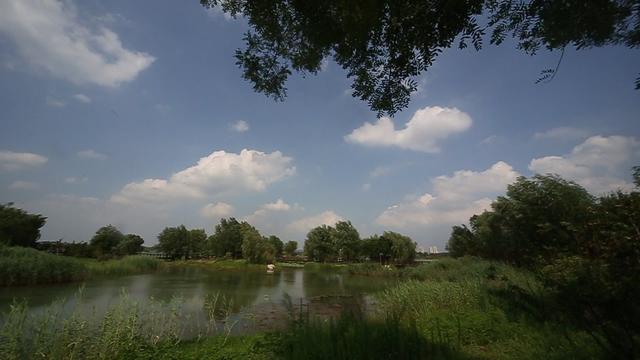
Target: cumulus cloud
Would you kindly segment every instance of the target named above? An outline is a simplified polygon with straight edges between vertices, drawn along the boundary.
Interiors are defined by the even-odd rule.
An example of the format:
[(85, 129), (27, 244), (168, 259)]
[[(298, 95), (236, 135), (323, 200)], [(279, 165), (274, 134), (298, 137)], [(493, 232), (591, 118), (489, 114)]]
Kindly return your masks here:
[(245, 121), (243, 120), (239, 120), (232, 124), (231, 123), (231, 128), (233, 131), (240, 132), (240, 133), (248, 131), (250, 128), (249, 124)]
[(277, 199), (275, 202), (267, 203), (260, 206), (252, 213), (243, 219), (253, 225), (263, 233), (266, 234), (272, 234), (276, 233), (282, 236), (297, 236), (297, 234), (291, 234), (287, 231), (286, 226), (294, 217), (298, 212), (304, 210), (299, 204), (295, 203), (291, 205), (286, 202), (282, 199)]
[(13, 171), (36, 167), (44, 165), (48, 160), (46, 157), (37, 154), (24, 152), (16, 152), (4, 150), (0, 152), (0, 169), (7, 171)]
[(54, 76), (78, 84), (93, 84), (110, 87), (114, 87), (134, 79), (156, 59), (147, 53), (125, 49), (117, 33), (103, 26), (93, 30), (82, 24), (81, 19), (71, 1), (44, 0), (7, 0), (0, 2), (0, 31), (14, 42), (18, 52), (24, 60), (39, 69), (43, 69)]
[(430, 153), (436, 153), (440, 151), (439, 142), (454, 134), (462, 132), (470, 128), (472, 120), (469, 115), (455, 108), (444, 108), (436, 106), (434, 107), (426, 107), (415, 112), (411, 119), (406, 123), (404, 129), (396, 129), (392, 120), (387, 117), (382, 117), (374, 124), (367, 122), (344, 137), (347, 142), (368, 146), (396, 147)]
[(96, 151), (91, 149), (90, 149), (79, 151), (75, 154), (79, 157), (85, 159), (104, 160), (108, 158), (108, 156), (104, 154), (97, 152)]
[(574, 147), (570, 153), (560, 156), (549, 156), (533, 159), (528, 166), (532, 172), (544, 174), (550, 173), (557, 174), (567, 179), (572, 180), (583, 186), (590, 191), (597, 194), (618, 190), (629, 190), (634, 186), (623, 178), (629, 178), (631, 166), (640, 161), (640, 142), (633, 137), (617, 136), (591, 136), (582, 143)]
[(306, 234), (310, 230), (315, 227), (322, 225), (333, 225), (338, 222), (343, 220), (343, 218), (334, 212), (329, 210), (316, 215), (311, 216), (302, 218), (295, 221), (287, 225), (287, 230), (294, 233), (299, 234)]
[(202, 208), (200, 212), (202, 217), (216, 219), (218, 219), (230, 216), (235, 210), (233, 206), (227, 203), (221, 202), (215, 203), (210, 203), (206, 205)]
[(91, 103), (92, 101), (92, 99), (86, 95), (82, 94), (77, 94), (73, 95), (73, 98), (78, 101), (84, 103)]
[(111, 197), (112, 201), (123, 203), (154, 203), (190, 199), (200, 199), (225, 193), (245, 191), (263, 191), (271, 184), (295, 174), (295, 168), (292, 164), (293, 159), (277, 151), (268, 154), (260, 151), (243, 149), (239, 154), (217, 151), (201, 159), (194, 165), (176, 173), (167, 179), (146, 179), (140, 182), (133, 182), (126, 185), (116, 194)]
[(376, 220), (377, 224), (394, 228), (415, 227), (424, 227), (465, 223), (471, 216), (489, 208), (492, 198), (506, 190), (507, 185), (515, 181), (519, 175), (509, 164), (499, 161), (486, 170), (477, 172), (469, 170), (456, 171), (452, 176), (439, 176), (431, 180), (432, 189), (430, 193), (425, 193), (419, 196), (389, 207)]
[(583, 139), (590, 135), (587, 130), (571, 127), (556, 127), (543, 132), (537, 132), (532, 136), (536, 140), (562, 140), (566, 141), (571, 140)]
[(16, 190), (36, 190), (40, 188), (39, 184), (38, 184), (34, 182), (24, 181), (18, 180), (9, 185), (9, 189)]
[(271, 211), (289, 211), (291, 208), (291, 206), (283, 201), (282, 199), (277, 199), (277, 201), (272, 203), (268, 203), (264, 205), (263, 206), (264, 209)]

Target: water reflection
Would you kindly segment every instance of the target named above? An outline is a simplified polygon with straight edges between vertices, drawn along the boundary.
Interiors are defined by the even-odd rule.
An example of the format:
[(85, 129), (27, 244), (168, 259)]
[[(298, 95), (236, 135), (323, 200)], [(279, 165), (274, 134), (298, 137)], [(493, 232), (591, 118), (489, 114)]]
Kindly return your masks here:
[(29, 305), (31, 312), (39, 312), (60, 298), (65, 311), (71, 312), (76, 306), (79, 299), (76, 295), (81, 287), (81, 301), (86, 307), (99, 314), (103, 313), (126, 293), (129, 298), (143, 304), (151, 299), (156, 302), (180, 302), (183, 311), (191, 315), (185, 317), (188, 321), (207, 322), (207, 315), (204, 309), (205, 299), (212, 294), (218, 294), (225, 299), (230, 318), (239, 323), (235, 332), (260, 331), (279, 326), (286, 321), (288, 314), (287, 309), (283, 304), (283, 299), (288, 298), (290, 303), (299, 307), (294, 309), (298, 314), (303, 306), (303, 310), (313, 315), (326, 316), (341, 310), (350, 303), (367, 304), (368, 295), (392, 284), (392, 280), (352, 276), (326, 271), (314, 271), (299, 269), (287, 269), (271, 274), (259, 272), (224, 271), (210, 271), (194, 268), (184, 268), (177, 271), (103, 279), (94, 279), (82, 285), (71, 284), (9, 288), (0, 288), (0, 311), (6, 312), (14, 299), (24, 299)]

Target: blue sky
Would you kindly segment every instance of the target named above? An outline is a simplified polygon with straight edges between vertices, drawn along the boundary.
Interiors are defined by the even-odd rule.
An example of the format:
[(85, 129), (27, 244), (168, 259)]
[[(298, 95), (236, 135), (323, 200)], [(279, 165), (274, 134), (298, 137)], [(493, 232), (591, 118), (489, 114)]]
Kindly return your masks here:
[(235, 64), (233, 51), (241, 45), (246, 23), (200, 7), (197, 1), (58, 1), (12, 0), (0, 4), (0, 199), (49, 217), (41, 238), (48, 240), (87, 241), (98, 227), (112, 222), (126, 232), (139, 233), (152, 245), (163, 227), (182, 224), (206, 229), (209, 234), (222, 215), (249, 220), (263, 232), (302, 242), (310, 227), (343, 219), (351, 220), (364, 236), (392, 229), (409, 235), (421, 245), (444, 248), (451, 225), (465, 223), (469, 216), (483, 210), (519, 175), (553, 172), (578, 182), (595, 194), (631, 187), (630, 166), (640, 163), (640, 91), (633, 90), (633, 82), (640, 70), (640, 51), (621, 48), (568, 51), (553, 82), (534, 84), (541, 70), (554, 67), (560, 54), (543, 51), (534, 58), (521, 53), (511, 44), (476, 51), (446, 50), (419, 80), (420, 88), (407, 108), (392, 119), (377, 119), (364, 102), (350, 96), (350, 83), (342, 69), (330, 60), (317, 76), (291, 76), (286, 102), (277, 103), (253, 91)]

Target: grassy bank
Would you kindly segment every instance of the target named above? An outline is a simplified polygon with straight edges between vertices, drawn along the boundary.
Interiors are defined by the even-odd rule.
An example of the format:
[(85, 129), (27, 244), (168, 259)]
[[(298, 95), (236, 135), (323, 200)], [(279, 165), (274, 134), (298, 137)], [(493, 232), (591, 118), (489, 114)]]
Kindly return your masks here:
[(602, 354), (588, 335), (567, 325), (548, 321), (544, 301), (545, 296), (543, 288), (534, 275), (503, 264), (475, 259), (468, 258), (459, 260), (446, 259), (403, 270), (403, 276), (411, 279), (383, 292), (378, 297), (380, 312), (386, 315), (392, 314), (400, 318), (402, 323), (413, 323), (423, 336), (430, 337), (436, 334), (469, 356), (491, 359), (587, 359), (600, 358)]
[(262, 264), (251, 264), (243, 259), (224, 259), (222, 260), (198, 260), (174, 261), (166, 264), (169, 267), (175, 269), (190, 267), (196, 267), (204, 270), (223, 271), (266, 271), (266, 265)]
[(163, 266), (163, 262), (157, 259), (138, 256), (129, 256), (119, 259), (104, 261), (99, 261), (92, 259), (77, 258), (55, 255), (29, 248), (19, 247), (9, 247), (1, 246), (0, 251), (0, 286), (11, 286), (60, 283), (78, 281), (100, 276), (125, 275), (155, 271)]
[(464, 355), (444, 342), (427, 339), (420, 334), (415, 326), (405, 326), (396, 319), (368, 319), (359, 314), (347, 313), (333, 322), (293, 321), (287, 330), (248, 336), (229, 336), (226, 328), (228, 321), (218, 316), (224, 309), (216, 308), (217, 300), (206, 305), (210, 321), (191, 330), (189, 340), (184, 341), (185, 329), (182, 321), (191, 314), (183, 312), (179, 302), (164, 303), (153, 301), (140, 304), (124, 295), (102, 316), (97, 316), (82, 309), (81, 300), (73, 313), (64, 315), (60, 304), (55, 304), (42, 312), (31, 313), (26, 305), (18, 303), (13, 305), (10, 312), (0, 317), (0, 358), (9, 360), (50, 358), (55, 359), (288, 359), (403, 359), (467, 359)]
[[(179, 303), (145, 302), (143, 306), (124, 298), (103, 316), (88, 319), (83, 311), (63, 319), (57, 309), (31, 316), (24, 305), (16, 304), (11, 311), (0, 318), (0, 359), (66, 358), (188, 359), (403, 359), (591, 359), (604, 357), (590, 337), (567, 324), (550, 321), (545, 309), (544, 289), (533, 274), (503, 264), (468, 258), (459, 260), (445, 259), (409, 268), (388, 270), (407, 280), (377, 295), (378, 312), (365, 316), (357, 312), (344, 313), (339, 319), (318, 321), (295, 317), (303, 312), (290, 307), (292, 322), (287, 330), (248, 336), (230, 336), (226, 329), (230, 323), (220, 318), (221, 311), (215, 307), (226, 302), (214, 300), (204, 304), (204, 309), (214, 323), (194, 324), (192, 320), (186, 322), (197, 329), (185, 340), (185, 319), (195, 319), (192, 315), (182, 313)], [(225, 263), (223, 268), (242, 269), (241, 263)], [(348, 271), (349, 266), (341, 266), (339, 271)], [(213, 266), (205, 263), (196, 266)]]

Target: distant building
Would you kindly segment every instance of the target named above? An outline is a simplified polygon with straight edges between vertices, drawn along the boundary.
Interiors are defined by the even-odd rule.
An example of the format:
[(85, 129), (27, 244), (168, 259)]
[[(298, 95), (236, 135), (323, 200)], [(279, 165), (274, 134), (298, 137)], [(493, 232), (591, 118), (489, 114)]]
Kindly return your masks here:
[(437, 246), (430, 246), (427, 251), (428, 254), (438, 254), (439, 252)]

